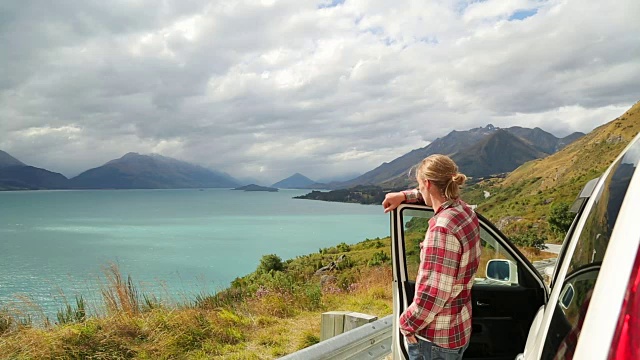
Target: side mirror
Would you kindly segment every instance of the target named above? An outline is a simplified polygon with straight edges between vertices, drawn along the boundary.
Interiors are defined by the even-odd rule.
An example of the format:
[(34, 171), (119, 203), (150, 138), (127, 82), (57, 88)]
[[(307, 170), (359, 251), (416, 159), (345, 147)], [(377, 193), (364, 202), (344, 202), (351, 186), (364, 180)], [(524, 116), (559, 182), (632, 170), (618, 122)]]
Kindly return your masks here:
[(507, 284), (518, 284), (517, 264), (515, 262), (505, 259), (492, 259), (487, 262), (486, 268), (486, 277), (489, 279)]

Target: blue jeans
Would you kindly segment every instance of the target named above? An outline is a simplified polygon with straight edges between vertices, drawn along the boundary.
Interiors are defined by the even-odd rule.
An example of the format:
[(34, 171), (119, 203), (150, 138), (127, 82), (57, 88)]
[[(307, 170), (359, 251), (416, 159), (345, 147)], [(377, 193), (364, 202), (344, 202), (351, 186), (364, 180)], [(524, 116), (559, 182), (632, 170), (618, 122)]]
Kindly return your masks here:
[(430, 342), (417, 338), (418, 343), (412, 344), (408, 344), (408, 352), (410, 360), (461, 360), (464, 352), (468, 345), (455, 349), (449, 349), (440, 347)]

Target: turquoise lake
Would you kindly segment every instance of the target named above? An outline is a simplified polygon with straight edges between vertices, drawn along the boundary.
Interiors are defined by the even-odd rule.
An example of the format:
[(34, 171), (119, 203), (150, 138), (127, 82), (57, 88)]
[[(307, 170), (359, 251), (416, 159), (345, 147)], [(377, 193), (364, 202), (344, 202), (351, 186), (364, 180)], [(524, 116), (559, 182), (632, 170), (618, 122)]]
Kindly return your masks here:
[(277, 193), (233, 191), (226, 189), (182, 190), (52, 191), (0, 192), (0, 307), (23, 308), (51, 316), (60, 308), (66, 299), (73, 303), (75, 295), (81, 295), (91, 303), (100, 304), (100, 287), (104, 281), (103, 268), (116, 262), (125, 276), (130, 274), (142, 291), (153, 293), (162, 300), (173, 302), (192, 301), (197, 293), (212, 293), (227, 287), (232, 280), (255, 270), (262, 255), (275, 253), (284, 260), (344, 242), (351, 244), (370, 238), (389, 236), (389, 219), (380, 206), (374, 206), (291, 199), (308, 191), (302, 190), (281, 190)]

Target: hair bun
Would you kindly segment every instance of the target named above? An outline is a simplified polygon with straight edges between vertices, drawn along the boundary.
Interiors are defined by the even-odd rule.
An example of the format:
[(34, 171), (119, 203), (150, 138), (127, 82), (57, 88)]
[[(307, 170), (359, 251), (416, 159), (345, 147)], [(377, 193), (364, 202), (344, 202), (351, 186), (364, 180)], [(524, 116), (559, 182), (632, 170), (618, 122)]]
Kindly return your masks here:
[(456, 173), (458, 174), (453, 175), (452, 179), (456, 184), (460, 186), (464, 184), (467, 178), (464, 174), (460, 173)]

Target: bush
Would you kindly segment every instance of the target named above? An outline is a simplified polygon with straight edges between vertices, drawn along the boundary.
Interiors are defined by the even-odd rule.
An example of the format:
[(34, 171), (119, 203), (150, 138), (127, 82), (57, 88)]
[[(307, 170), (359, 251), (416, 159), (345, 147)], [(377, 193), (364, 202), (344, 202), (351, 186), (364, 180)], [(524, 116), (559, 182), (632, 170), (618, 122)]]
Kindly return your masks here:
[(351, 250), (349, 245), (343, 242), (339, 244), (336, 247), (339, 252), (349, 252)]
[(575, 216), (575, 214), (569, 211), (570, 207), (568, 203), (561, 202), (563, 203), (552, 204), (548, 218), (549, 228), (556, 234), (562, 236), (568, 231)]
[(368, 266), (378, 266), (382, 265), (390, 260), (390, 258), (384, 251), (381, 251), (374, 253), (372, 257), (368, 262)]
[(522, 233), (511, 236), (510, 240), (516, 245), (522, 247), (531, 247), (540, 250), (546, 249), (546, 245), (547, 237), (532, 230), (529, 230)]
[(281, 258), (274, 254), (268, 254), (270, 255), (265, 255), (261, 258), (260, 263), (257, 269), (257, 273), (268, 273), (272, 271), (284, 271), (284, 265)]
[(355, 266), (356, 264), (350, 257), (346, 256), (345, 256), (343, 260), (338, 262), (337, 263), (337, 270), (340, 270), (338, 271), (349, 269)]
[(304, 290), (304, 298), (302, 301), (298, 301), (299, 305), (306, 310), (312, 311), (320, 308), (322, 304), (322, 289), (319, 284), (311, 284), (306, 286)]

